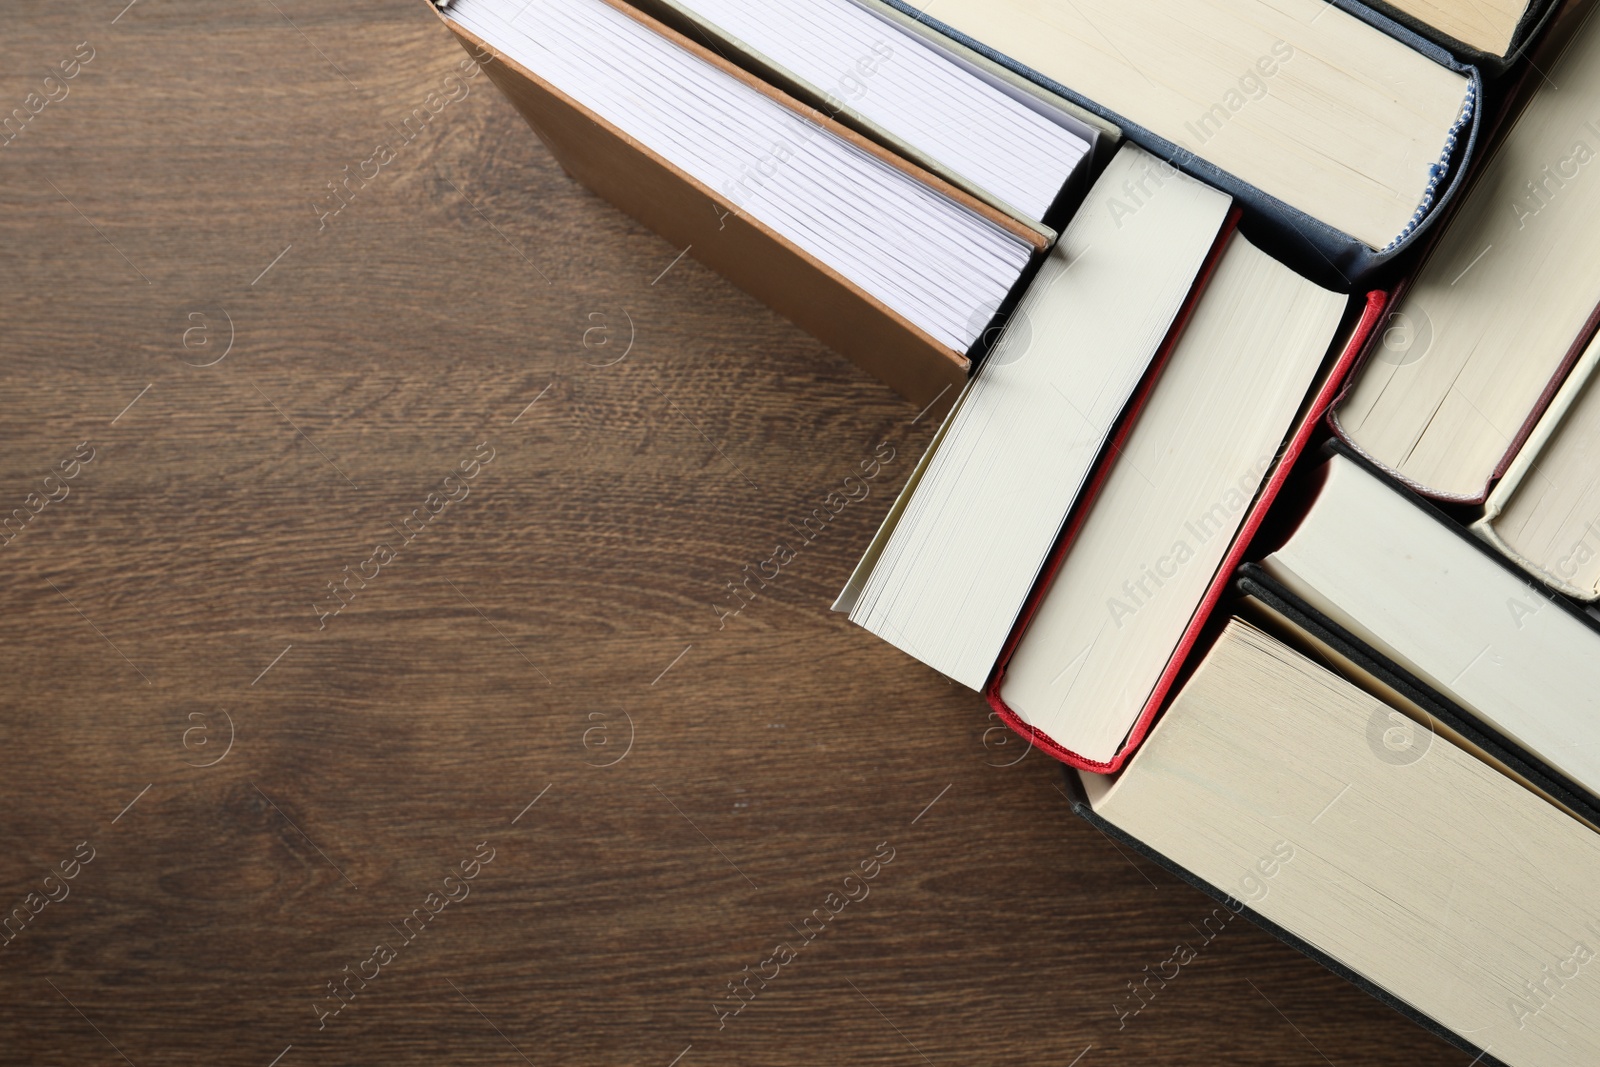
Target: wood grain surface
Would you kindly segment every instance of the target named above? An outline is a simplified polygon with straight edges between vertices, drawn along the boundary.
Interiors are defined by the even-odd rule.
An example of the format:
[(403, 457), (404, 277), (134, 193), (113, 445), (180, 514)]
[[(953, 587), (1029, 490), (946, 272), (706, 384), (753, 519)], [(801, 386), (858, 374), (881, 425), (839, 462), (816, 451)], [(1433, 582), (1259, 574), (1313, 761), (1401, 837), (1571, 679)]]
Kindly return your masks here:
[[(571, 182), (486, 79), (453, 80), (463, 52), (414, 0), (61, 1), (11, 10), (0, 46), (0, 114), (22, 109), (0, 154), (0, 516), (0, 590), (0, 892), (11, 923), (0, 956), (0, 1062), (7, 1064), (637, 1064), (924, 1063), (1465, 1065), (1467, 1058), (1241, 920), (1230, 925), (1134, 1016), (1127, 987), (1196, 936), (1211, 902), (1072, 817), (1054, 764), (1007, 737), (979, 700), (830, 613), (828, 605), (934, 428), (884, 387)], [(833, 516), (829, 493), (856, 495)]]

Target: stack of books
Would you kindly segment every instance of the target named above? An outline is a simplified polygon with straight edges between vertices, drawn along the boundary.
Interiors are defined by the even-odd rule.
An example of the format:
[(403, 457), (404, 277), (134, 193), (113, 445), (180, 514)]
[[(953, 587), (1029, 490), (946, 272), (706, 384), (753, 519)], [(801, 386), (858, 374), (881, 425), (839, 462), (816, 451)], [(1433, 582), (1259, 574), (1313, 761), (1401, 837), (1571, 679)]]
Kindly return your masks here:
[(977, 693), (1030, 742), (1065, 763), (1079, 813), (1489, 1064), (1600, 1063), (1600, 607), (1600, 297), (1600, 25), (1590, 0), (1075, 0), (940, 0), (935, 18), (900, 0), (433, 0), (445, 21), (572, 175), (945, 420), (834, 606), (861, 626)]

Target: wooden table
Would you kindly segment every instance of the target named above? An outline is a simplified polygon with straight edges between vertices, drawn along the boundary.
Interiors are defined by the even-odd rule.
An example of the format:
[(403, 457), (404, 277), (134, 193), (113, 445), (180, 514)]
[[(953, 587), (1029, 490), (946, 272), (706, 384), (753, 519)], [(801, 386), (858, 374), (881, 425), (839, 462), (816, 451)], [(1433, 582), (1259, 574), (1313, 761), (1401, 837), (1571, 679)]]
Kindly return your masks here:
[[(42, 106), (0, 152), (0, 513), (24, 509), (2, 539), (0, 889), (15, 921), (0, 957), (0, 1060), (7, 1064), (801, 1063), (1464, 1064), (1467, 1058), (1241, 920), (1228, 927), (1140, 1013), (1119, 1019), (1130, 983), (1192, 939), (1211, 902), (1076, 820), (1059, 788), (1059, 768), (999, 730), (981, 701), (847, 623), (828, 606), (934, 427), (881, 385), (566, 179), (504, 99), (481, 81), (408, 137), (402, 121), (445, 84), (462, 53), (421, 4), (407, 0), (73, 1), (11, 12), (0, 48), (0, 108)], [(835, 516), (825, 501), (865, 466), (877, 475)]]

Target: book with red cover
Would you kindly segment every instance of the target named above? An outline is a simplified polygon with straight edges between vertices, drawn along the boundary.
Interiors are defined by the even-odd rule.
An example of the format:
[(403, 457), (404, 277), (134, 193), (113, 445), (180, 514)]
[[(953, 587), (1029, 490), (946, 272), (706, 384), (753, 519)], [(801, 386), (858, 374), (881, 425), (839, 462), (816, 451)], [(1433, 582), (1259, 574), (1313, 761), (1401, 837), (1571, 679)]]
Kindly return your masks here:
[[(1444, 493), (1412, 479), (1383, 463), (1363, 450), (1341, 424), (1337, 416), (1337, 407), (1354, 383), (1356, 373), (1383, 348), (1388, 327), (1372, 331), (1340, 394), (1328, 407), (1326, 418), (1329, 428), (1352, 451), (1368, 463), (1380, 468), (1386, 477), (1402, 484), (1419, 495), (1444, 502), (1482, 506), (1496, 484), (1510, 467), (1575, 365), (1600, 329), (1600, 305), (1596, 305), (1586, 320), (1515, 434), (1511, 438), (1488, 478), (1477, 492), (1469, 494)], [(1405, 288), (1403, 283), (1395, 292), (1395, 302), (1399, 300)]]
[[(1313, 438), (1321, 422), (1381, 322), (1392, 297), (1379, 289), (1368, 293), (1353, 330), (1300, 415), (1200, 602), (1126, 739), (1110, 761), (1101, 762), (1075, 754), (1020, 718), (1000, 696), (1006, 667), (1075, 538), (1135, 422), (1138, 411), (1158, 380), (1160, 370), (1183, 328), (1215, 260), (1216, 252), (1174, 325), (1156, 361), (1128, 408), (1100, 460), (1017, 620), (984, 690), (991, 706), (1006, 724), (1036, 747), (1070, 766), (1100, 774), (1117, 771), (1142, 741), (1169, 694), (1217, 604), (1223, 598), (1253, 536), (1261, 526), (1296, 462)], [(1224, 238), (1232, 227), (1224, 227)]]

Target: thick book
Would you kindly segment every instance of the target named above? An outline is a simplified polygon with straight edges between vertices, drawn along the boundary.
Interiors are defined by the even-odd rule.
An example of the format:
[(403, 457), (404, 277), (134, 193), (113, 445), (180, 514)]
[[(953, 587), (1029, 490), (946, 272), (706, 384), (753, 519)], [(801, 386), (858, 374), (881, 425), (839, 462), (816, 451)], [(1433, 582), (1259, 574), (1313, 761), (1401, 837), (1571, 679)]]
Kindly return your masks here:
[(455, 0), (441, 16), (571, 175), (919, 404), (949, 403), (969, 372), (969, 354), (1030, 262), (1048, 243), (1048, 237), (908, 162), (618, 0)]
[(1260, 561), (1263, 570), (1321, 613), (1590, 794), (1600, 797), (1600, 626), (1564, 599), (1552, 595), (1478, 538), (1340, 448), (1311, 474), (1312, 499), (1283, 541)]
[(1035, 0), (944, 0), (929, 12), (910, 0), (886, 1), (1039, 84), (1117, 123), (1129, 139), (1236, 197), (1264, 248), (1321, 283), (1348, 292), (1415, 242), (1457, 191), (1479, 129), (1483, 84), (1480, 72), (1397, 23), (1367, 9), (1349, 11), (1321, 0), (1175, 0), (1166, 4), (1089, 0), (1064, 5)]
[[(1136, 146), (1124, 145), (1098, 180), (1007, 322), (1003, 333), (950, 413), (835, 604), (850, 619), (969, 688), (981, 689), (1051, 546), (1106, 441), (1152, 366), (1159, 365), (1218, 259), (1236, 220), (1228, 196), (1166, 166)], [(1144, 190), (1137, 207), (1126, 205), (1128, 188)]]
[[(1072, 552), (1107, 480), (1114, 474), (1135, 423), (1128, 419), (1104, 453), (1081, 503), (1058, 539), (997, 661), (984, 693), (1002, 720), (1042, 751), (1075, 768), (1107, 774), (1121, 767), (1141, 743), (1228, 592), (1230, 580), (1284, 488), (1294, 466), (1313, 439), (1326, 412), (1369, 337), (1383, 320), (1388, 296), (1375, 290), (1363, 302), (1346, 338), (1278, 448), (1258, 458), (1245, 472), (1257, 477), (1264, 471), (1253, 496), (1235, 488), (1249, 503), (1241, 509), (1231, 507), (1225, 490), (1212, 503), (1223, 507), (1205, 509), (1206, 514), (1182, 517), (1177, 537), (1192, 551), (1213, 538), (1227, 548), (1213, 568), (1189, 556), (1174, 567), (1177, 551), (1168, 554), (1167, 570), (1195, 565), (1204, 568), (1203, 593), (1177, 605), (1183, 621), (1169, 647), (1160, 656), (1162, 666), (1154, 676), (1129, 679), (1137, 714), (1122, 713), (1126, 728), (1111, 754), (1080, 751), (1026, 720), (1005, 698), (1011, 660)], [(1117, 590), (1118, 606), (1094, 602), (1089, 606), (1104, 611), (1109, 626), (1139, 610), (1150, 597)], [(1154, 576), (1145, 587), (1156, 593), (1164, 592)], [(1129, 467), (1124, 477), (1139, 477), (1139, 472)], [(1153, 388), (1160, 379), (1151, 379), (1146, 388)], [(1063, 666), (1076, 666), (1070, 657)]]
[(990, 686), (1009, 712), (1065, 749), (1102, 766), (1114, 757), (1136, 722), (1220, 565), (1336, 344), (1349, 299), (1310, 283), (1235, 234), (1127, 433), (1119, 439), (1109, 472), (1091, 500), (1084, 502), (1067, 551)]
[(1483, 514), (1472, 526), (1473, 531), (1535, 577), (1560, 592), (1587, 602), (1600, 600), (1600, 388), (1594, 388), (1595, 368), (1600, 362), (1600, 345), (1592, 341), (1486, 501)]
[[(1111, 836), (1133, 845), (1185, 879), (1463, 1049), (1473, 1062), (1531, 1067), (1595, 1063), (1600, 1057), (1600, 986), (1581, 973), (1594, 965), (1600, 918), (1583, 905), (1600, 876), (1600, 835), (1580, 821), (1394, 704), (1247, 620), (1230, 620), (1135, 757), (1117, 777), (1076, 774), (1076, 810)], [(1141, 1010), (1170, 976), (1146, 974), (1113, 1009), (1121, 1016)]]
[(1524, 89), (1513, 95), (1514, 113), (1416, 271), (1397, 294), (1393, 319), (1373, 342), (1360, 370), (1332, 414), (1331, 425), (1353, 448), (1420, 493), (1442, 500), (1480, 504), (1506, 469), (1600, 324), (1600, 188), (1589, 173), (1600, 150), (1600, 24), (1590, 3), (1562, 13), (1547, 50), (1528, 70)]

